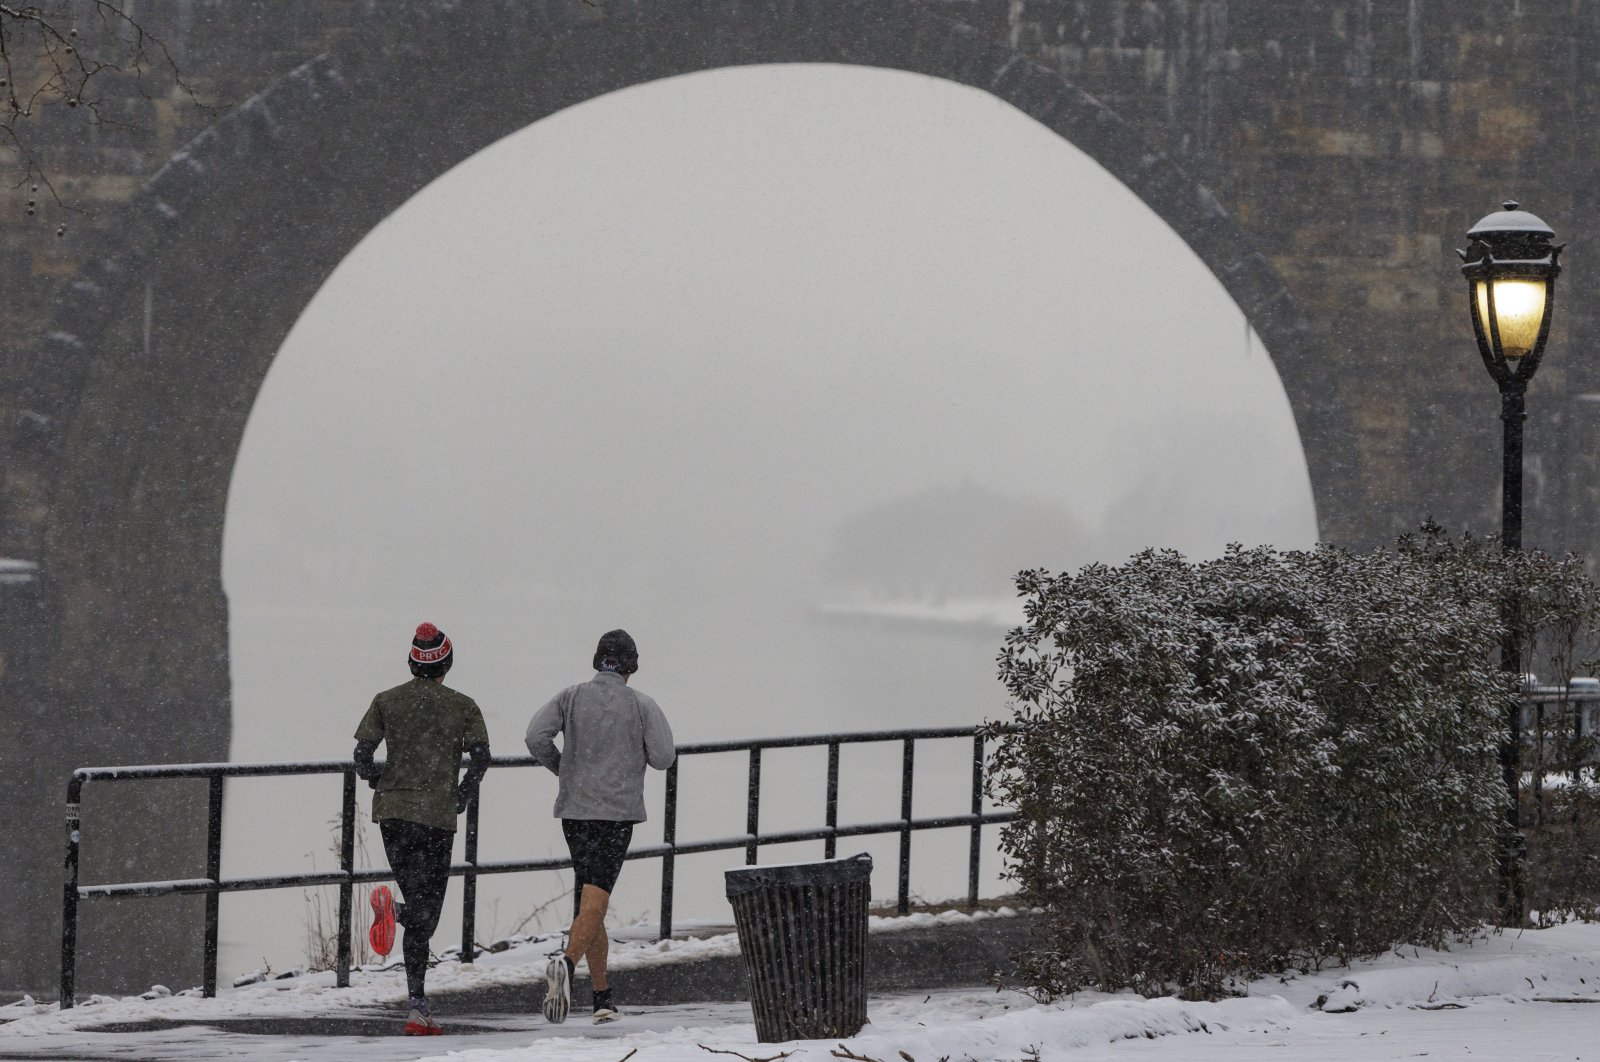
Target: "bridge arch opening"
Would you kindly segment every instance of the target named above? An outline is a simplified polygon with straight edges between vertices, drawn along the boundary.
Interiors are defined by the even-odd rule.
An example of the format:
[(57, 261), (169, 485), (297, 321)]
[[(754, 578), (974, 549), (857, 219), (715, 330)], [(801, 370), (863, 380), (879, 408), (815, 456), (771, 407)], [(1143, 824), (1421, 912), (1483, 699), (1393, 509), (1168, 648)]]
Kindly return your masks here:
[[(481, 701), (499, 752), (514, 752), (527, 715), (559, 686), (582, 678), (595, 635), (623, 623), (644, 648), (640, 682), (670, 710), (680, 738), (970, 723), (1002, 709), (991, 660), (1014, 609), (1007, 577), (1023, 566), (1070, 567), (1158, 544), (1211, 554), (1233, 539), (1300, 547), (1317, 537), (1311, 487), (1293, 413), (1268, 350), (1211, 269), (1167, 222), (1083, 151), (992, 95), (946, 80), (877, 67), (793, 64), (716, 69), (627, 88), (572, 106), (495, 142), (434, 181), (373, 228), (320, 287), (285, 339), (253, 405), (232, 476), (221, 565), (230, 608), (234, 760), (342, 755), (358, 712), (379, 685), (400, 681), (399, 647), (417, 619), (436, 619), (462, 647), (453, 682)], [(229, 805), (229, 873), (270, 872), (300, 859), (328, 809), (271, 802), (265, 782), (239, 786)], [(485, 809), (485, 859), (560, 848), (540, 779), (515, 771)], [(719, 776), (698, 763), (684, 776), (684, 817), (695, 837), (742, 831)], [(231, 953), (253, 967), (264, 952), (223, 900)], [(682, 905), (690, 915), (716, 868), (682, 860)], [(817, 779), (800, 759), (769, 765), (768, 794)], [(509, 914), (530, 895), (524, 879), (479, 884)], [(889, 814), (893, 787), (862, 786), (855, 799)], [(293, 921), (302, 899), (247, 900)], [(810, 789), (798, 788), (795, 826), (809, 825)], [(650, 868), (639, 868), (635, 907), (650, 903)]]
[[(44, 435), (11, 451), (52, 494), (38, 518), (39, 621), (5, 683), (40, 721), (28, 741), (0, 750), (0, 765), (15, 782), (18, 857), (0, 876), (22, 910), (17, 947), (0, 958), (0, 981), (48, 986), (60, 905), (58, 779), (83, 763), (222, 760), (232, 749), (229, 612), (220, 574), (224, 521), (238, 447), (259, 388), (286, 336), (332, 272), (374, 228), (445, 171), (527, 125), (616, 90), (716, 68), (799, 63), (845, 64), (923, 74), (990, 93), (1088, 154), (1172, 226), (1227, 291), (1269, 348), (1298, 428), (1318, 510), (1336, 526), (1362, 495), (1346, 388), (1276, 272), (1218, 201), (1105, 105), (998, 41), (915, 0), (854, 0), (829, 6), (725, 0), (665, 0), (647, 5), (428, 4), (401, 20), (377, 13), (370, 28), (277, 79), (189, 144), (149, 181), (66, 290), (41, 354), (52, 369), (28, 404)], [(92, 904), (81, 924), (80, 984), (89, 990), (199, 981), (201, 901), (183, 898)], [(157, 786), (85, 813), (84, 878), (188, 878), (205, 864), (204, 794)], [(911, 497), (914, 514), (949, 499)]]

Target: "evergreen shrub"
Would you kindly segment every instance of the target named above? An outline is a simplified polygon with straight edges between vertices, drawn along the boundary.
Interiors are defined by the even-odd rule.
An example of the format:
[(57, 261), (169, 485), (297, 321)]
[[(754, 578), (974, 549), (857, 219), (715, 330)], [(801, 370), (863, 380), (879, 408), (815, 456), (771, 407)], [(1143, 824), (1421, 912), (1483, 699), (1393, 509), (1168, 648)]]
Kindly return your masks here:
[(1527, 658), (1543, 678), (1540, 698), (1525, 710), (1522, 752), (1521, 830), (1528, 854), (1525, 870), (1526, 902), (1533, 922), (1544, 927), (1572, 918), (1600, 920), (1600, 755), (1596, 724), (1600, 713), (1591, 701), (1584, 705), (1590, 724), (1582, 726), (1569, 698), (1568, 678), (1576, 672), (1593, 675), (1599, 661), (1592, 658), (1600, 622), (1600, 592), (1581, 559), (1571, 555), (1561, 561), (1536, 552), (1520, 559), (1510, 572), (1516, 624), (1524, 640)]
[[(1001, 835), (1008, 874), (1044, 912), (1021, 970), (1046, 997), (1090, 987), (1215, 997), (1242, 977), (1378, 952), (1401, 943), (1440, 945), (1492, 917), (1506, 804), (1497, 755), (1518, 683), (1499, 668), (1498, 651), (1507, 621), (1568, 637), (1569, 649), (1594, 630), (1594, 587), (1575, 560), (1503, 555), (1496, 540), (1449, 536), (1431, 524), (1390, 551), (1230, 549), (1219, 559), (1192, 563), (1170, 550), (1148, 550), (1117, 566), (1091, 565), (1074, 574), (1021, 573), (1027, 623), (1009, 633), (998, 663), (1014, 702), (990, 769), (991, 794), (1020, 813)], [(1594, 867), (1580, 860), (1556, 876), (1570, 911)]]

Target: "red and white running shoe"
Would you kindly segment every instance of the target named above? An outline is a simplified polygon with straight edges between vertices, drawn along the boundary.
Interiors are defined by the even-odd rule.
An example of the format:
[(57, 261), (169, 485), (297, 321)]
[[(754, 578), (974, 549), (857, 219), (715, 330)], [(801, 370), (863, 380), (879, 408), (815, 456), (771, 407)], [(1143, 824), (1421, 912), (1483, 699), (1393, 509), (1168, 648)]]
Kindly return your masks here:
[(396, 935), (396, 910), (391, 891), (387, 886), (379, 885), (373, 889), (370, 898), (373, 914), (373, 918), (369, 933), (369, 940), (372, 950), (381, 957), (386, 957), (394, 946)]
[(428, 1014), (425, 1005), (420, 1008), (413, 1005), (408, 1015), (408, 1019), (403, 1030), (403, 1036), (427, 1036), (442, 1035), (442, 1026)]

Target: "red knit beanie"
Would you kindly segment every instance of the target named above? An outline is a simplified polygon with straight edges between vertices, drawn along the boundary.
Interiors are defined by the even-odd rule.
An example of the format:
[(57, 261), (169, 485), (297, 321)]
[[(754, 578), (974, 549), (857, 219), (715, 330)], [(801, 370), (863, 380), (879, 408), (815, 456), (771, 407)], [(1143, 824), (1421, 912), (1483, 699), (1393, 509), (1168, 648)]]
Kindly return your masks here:
[(421, 677), (438, 677), (448, 671), (453, 661), (453, 646), (448, 637), (431, 622), (424, 622), (417, 627), (409, 653), (408, 663), (413, 673)]

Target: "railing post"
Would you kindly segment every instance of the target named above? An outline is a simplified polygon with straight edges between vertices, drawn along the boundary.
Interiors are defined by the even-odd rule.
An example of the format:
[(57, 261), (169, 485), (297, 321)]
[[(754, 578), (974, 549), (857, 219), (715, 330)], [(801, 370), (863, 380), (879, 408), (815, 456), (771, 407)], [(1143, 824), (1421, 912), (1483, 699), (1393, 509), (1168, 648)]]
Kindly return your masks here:
[(675, 837), (679, 760), (675, 758), (668, 770), (666, 780), (663, 834), (663, 843), (668, 849), (663, 857), (659, 935), (659, 939), (671, 938), (674, 890), (675, 856)]
[(215, 997), (217, 988), (218, 944), (219, 928), (221, 843), (224, 782), (223, 776), (219, 772), (209, 777), (206, 876), (212, 884), (206, 895), (203, 955), (203, 974), (202, 995), (206, 998)]
[(1570, 743), (1572, 753), (1568, 767), (1569, 777), (1575, 780), (1581, 777), (1581, 768), (1583, 763), (1584, 725), (1587, 702), (1580, 700), (1572, 700), (1568, 702), (1572, 716), (1572, 737)]
[(902, 785), (900, 853), (897, 910), (903, 916), (909, 912), (909, 881), (913, 779), (915, 738), (904, 738)]
[(976, 907), (979, 897), (979, 888), (981, 845), (985, 742), (984, 736), (981, 732), (974, 736), (972, 786), (972, 813), (976, 820), (971, 827), (968, 876), (968, 907)]
[(352, 953), (352, 926), (354, 838), (356, 803), (356, 776), (353, 770), (346, 770), (343, 775), (340, 827), (340, 868), (346, 879), (339, 885), (338, 918), (338, 945), (336, 969), (336, 987), (348, 988)]
[(64, 871), (59, 1009), (73, 1008), (75, 1001), (75, 962), (76, 952), (81, 800), (82, 780), (75, 772), (69, 782), (66, 806), (66, 847)]
[(749, 837), (746, 848), (746, 865), (754, 865), (757, 861), (759, 818), (761, 751), (759, 746), (752, 746), (749, 751), (749, 765), (747, 807), (747, 833)]
[(471, 964), (475, 959), (476, 865), (478, 856), (479, 824), (479, 791), (475, 789), (469, 796), (466, 812), (464, 847), (464, 859), (469, 868), (463, 876), (463, 906), (460, 963)]
[[(828, 756), (826, 802), (826, 826), (831, 831), (837, 828), (838, 781), (840, 750), (839, 741), (830, 741), (828, 745)], [(836, 855), (837, 837), (830, 833), (825, 840), (825, 859), (833, 859)]]

